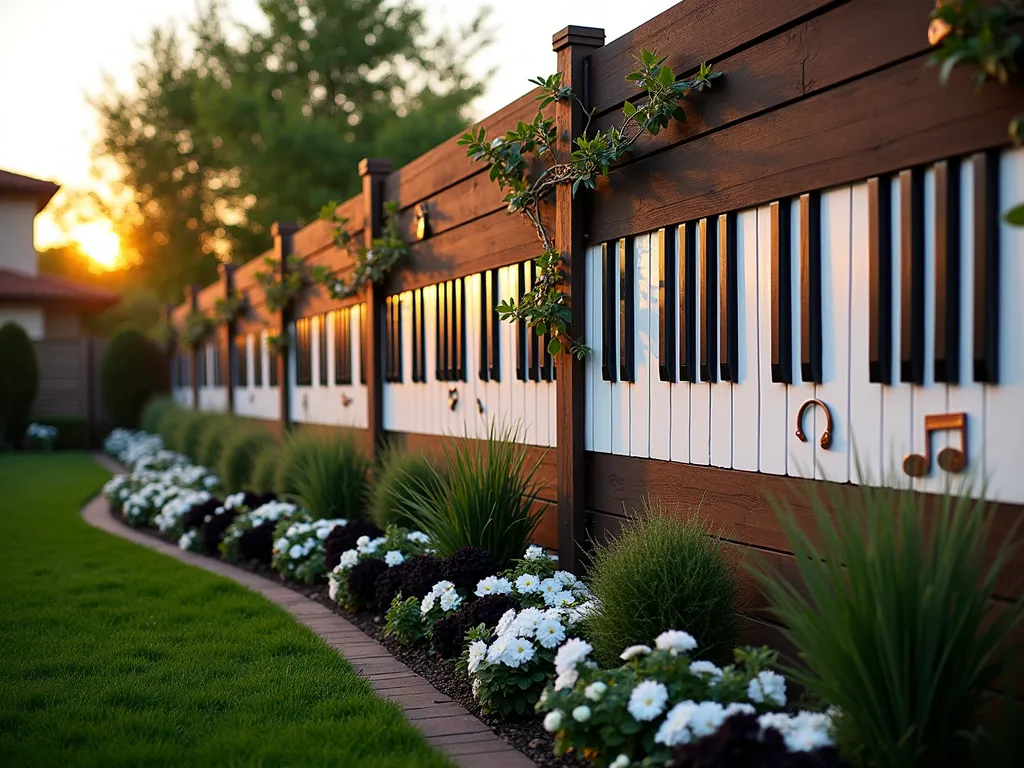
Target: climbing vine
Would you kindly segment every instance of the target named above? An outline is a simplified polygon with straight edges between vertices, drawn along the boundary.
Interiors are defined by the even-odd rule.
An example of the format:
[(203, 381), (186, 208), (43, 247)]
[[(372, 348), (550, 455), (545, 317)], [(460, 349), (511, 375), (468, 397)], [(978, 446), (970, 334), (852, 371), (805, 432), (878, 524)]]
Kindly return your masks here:
[(184, 319), (183, 326), (183, 339), (188, 347), (193, 348), (209, 335), (213, 331), (215, 324), (214, 319), (206, 315), (200, 309), (191, 309)]
[[(721, 73), (713, 71), (711, 65), (704, 62), (693, 76), (677, 80), (674, 71), (656, 53), (645, 48), (637, 59), (639, 67), (625, 78), (648, 96), (645, 102), (624, 102), (622, 122), (603, 131), (590, 131), (595, 111), (587, 112), (582, 102), (557, 74), (530, 80), (541, 89), (539, 110), (532, 122), (519, 122), (515, 129), (488, 141), (484, 127), (470, 130), (458, 140), (470, 159), (487, 164), (490, 180), (499, 184), (509, 211), (523, 215), (535, 229), (544, 251), (535, 259), (539, 272), (532, 289), (524, 294), (517, 305), (513, 298), (502, 302), (496, 309), (504, 321), (524, 321), (539, 337), (550, 333), (549, 352), (554, 355), (565, 349), (581, 360), (590, 351), (582, 338), (570, 336), (571, 310), (568, 296), (560, 289), (564, 279), (563, 256), (555, 247), (553, 236), (542, 221), (541, 206), (558, 185), (569, 184), (574, 195), (580, 188), (595, 189), (599, 177), (608, 175), (610, 166), (624, 156), (644, 133), (656, 135), (673, 121), (687, 119), (681, 101), (693, 93), (706, 90)], [(588, 114), (582, 135), (576, 138), (567, 162), (557, 162), (555, 149), (556, 131), (553, 118), (544, 116), (542, 110), (553, 102), (575, 101)], [(545, 166), (539, 173), (534, 171), (538, 161)]]
[[(931, 57), (931, 63), (939, 65), (940, 81), (945, 84), (956, 67), (961, 65), (974, 66), (977, 70), (974, 80), (976, 90), (990, 80), (1005, 86), (1018, 75), (1022, 40), (1014, 25), (1024, 20), (1024, 0), (1003, 0), (994, 6), (978, 0), (937, 0), (928, 29), (928, 42), (936, 47)], [(1012, 119), (1009, 128), (1010, 136), (1016, 146), (1024, 142), (1024, 113)], [(1024, 202), (1010, 209), (1005, 216), (1008, 223), (1024, 227)]]
[(279, 333), (275, 334), (268, 334), (267, 339), (268, 348), (271, 354), (281, 356), (287, 352), (289, 344), (289, 336), (285, 333)]
[(264, 289), (264, 299), (266, 308), (272, 312), (280, 312), (290, 305), (298, 296), (306, 285), (305, 279), (302, 273), (302, 260), (296, 256), (289, 256), (286, 263), (288, 268), (286, 272), (282, 277), (280, 266), (280, 261), (274, 257), (268, 256), (263, 260), (269, 270), (263, 271), (257, 271), (254, 276), (256, 280)]
[(408, 249), (401, 237), (399, 230), (397, 202), (387, 202), (384, 207), (384, 224), (381, 236), (373, 239), (370, 247), (362, 246), (356, 247), (347, 229), (348, 219), (337, 215), (338, 204), (332, 200), (322, 207), (320, 218), (333, 224), (332, 238), (336, 246), (350, 255), (355, 266), (351, 278), (347, 281), (324, 265), (314, 266), (312, 276), (313, 281), (326, 287), (332, 299), (339, 300), (358, 294), (370, 282), (380, 284), (395, 266), (406, 256)]
[(236, 291), (231, 291), (226, 297), (218, 298), (214, 305), (214, 314), (213, 319), (216, 324), (221, 325), (225, 325), (237, 319), (243, 313), (247, 306), (246, 297)]

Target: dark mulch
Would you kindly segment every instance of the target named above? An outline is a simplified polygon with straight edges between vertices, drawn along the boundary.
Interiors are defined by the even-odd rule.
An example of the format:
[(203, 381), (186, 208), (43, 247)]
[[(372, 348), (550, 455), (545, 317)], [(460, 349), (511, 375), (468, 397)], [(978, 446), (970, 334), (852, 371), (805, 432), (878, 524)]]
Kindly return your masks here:
[[(521, 721), (509, 721), (496, 716), (483, 714), (472, 693), (470, 682), (466, 676), (456, 670), (454, 660), (448, 661), (440, 659), (423, 648), (408, 648), (383, 635), (383, 619), (366, 612), (352, 614), (329, 599), (327, 584), (306, 585), (284, 579), (268, 565), (257, 563), (240, 563), (240, 567), (270, 579), (328, 607), (351, 622), (367, 635), (379, 642), (408, 667), (432, 684), (437, 690), (453, 699), (491, 728), (496, 734), (543, 768), (568, 768), (588, 765), (585, 761), (572, 756), (554, 757), (552, 736), (544, 731), (540, 718), (532, 718)], [(166, 541), (173, 541), (151, 528), (137, 528), (136, 530)], [(112, 516), (123, 524), (123, 517), (112, 511)]]

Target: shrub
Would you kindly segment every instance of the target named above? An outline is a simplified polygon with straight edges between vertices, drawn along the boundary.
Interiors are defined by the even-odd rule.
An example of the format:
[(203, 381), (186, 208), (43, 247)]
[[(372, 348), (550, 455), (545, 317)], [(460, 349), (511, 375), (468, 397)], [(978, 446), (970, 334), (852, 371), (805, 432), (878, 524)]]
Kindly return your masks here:
[(20, 443), (30, 422), (30, 414), (38, 393), (39, 383), (39, 372), (34, 345), (23, 328), (15, 322), (8, 322), (0, 326), (0, 444)]
[(176, 406), (165, 411), (161, 417), (156, 431), (160, 436), (163, 442), (164, 447), (170, 450), (178, 451), (177, 440), (179, 427), (182, 421), (195, 412)]
[(395, 638), (400, 644), (410, 646), (418, 644), (426, 637), (426, 630), (420, 615), (420, 607), (419, 600), (413, 596), (403, 600), (399, 594), (392, 601), (386, 615), (386, 622), (384, 632), (386, 636)]
[(433, 469), (434, 480), (426, 481), (409, 476), (400, 479), (402, 513), (429, 536), (440, 554), (446, 556), (465, 546), (477, 547), (491, 553), (500, 569), (507, 567), (528, 545), (543, 513), (543, 509), (534, 509), (538, 488), (534, 478), (539, 462), (530, 467), (525, 464), (525, 449), (517, 443), (519, 429), (505, 428), (499, 432), (492, 424), (487, 439), (480, 444), (465, 439), (445, 446), (447, 482)]
[(433, 585), (442, 580), (442, 561), (430, 554), (412, 557), (383, 573), (378, 579), (375, 585), (375, 596), (376, 604), (381, 607), (391, 605), (396, 596), (421, 598), (432, 589)]
[(498, 569), (494, 558), (488, 551), (471, 546), (467, 546), (459, 549), (449, 555), (444, 561), (444, 578), (452, 582), (457, 589), (470, 591), (474, 590), (480, 580), (496, 573)]
[(315, 518), (342, 518), (349, 519), (365, 517), (369, 462), (351, 436), (332, 434), (322, 438), (315, 435), (304, 435), (300, 433), (286, 441), (278, 485), (280, 492), (290, 494)]
[(101, 364), (101, 390), (109, 419), (114, 427), (138, 428), (143, 407), (161, 388), (163, 378), (161, 372), (163, 364), (161, 352), (136, 328), (124, 328), (116, 333), (105, 348)]
[(251, 490), (258, 493), (271, 493), (275, 495), (276, 478), (281, 455), (281, 448), (277, 443), (273, 445), (265, 445), (261, 451), (254, 456), (250, 482)]
[(275, 447), (277, 442), (273, 435), (266, 430), (237, 424), (226, 437), (222, 450), (218, 468), (221, 479), (227, 489), (233, 493), (253, 487), (252, 478), (257, 459), (263, 451)]
[(258, 508), (277, 499), (272, 493), (266, 494), (256, 494), (247, 492), (226, 497), (219, 513), (216, 510), (210, 520), (204, 521), (201, 528), (202, 546), (202, 552), (207, 555), (213, 557), (219, 556), (221, 552), (221, 544), (229, 527), (233, 524), (238, 515)]
[(333, 528), (325, 542), (325, 565), (328, 571), (333, 570), (339, 563), (343, 552), (356, 548), (358, 539), (365, 536), (371, 539), (375, 539), (383, 535), (384, 531), (368, 520), (350, 520), (346, 526)]
[(171, 411), (177, 409), (176, 403), (169, 397), (154, 397), (147, 401), (140, 414), (140, 429), (151, 434), (155, 434), (160, 432), (161, 423), (164, 417)]
[(225, 443), (228, 437), (236, 428), (236, 423), (233, 416), (226, 414), (206, 414), (206, 419), (202, 426), (196, 449), (195, 461), (201, 465), (215, 469), (219, 467)]
[(232, 563), (243, 562), (252, 562), (267, 565), (271, 564), (273, 553), (274, 533), (279, 521), (288, 519), (299, 512), (295, 505), (286, 502), (270, 501), (250, 511), (245, 511), (237, 516), (225, 532), (220, 544), (220, 550), (225, 560)]
[(201, 411), (183, 409), (179, 414), (171, 438), (172, 449), (186, 456), (197, 462), (198, 448), (201, 437), (209, 416)]
[(360, 561), (349, 570), (347, 575), (348, 595), (352, 607), (373, 609), (376, 605), (376, 581), (381, 574), (388, 570), (388, 566), (382, 559), (368, 558)]
[(369, 498), (369, 506), (370, 516), (379, 527), (386, 528), (390, 523), (408, 527), (415, 527), (415, 523), (402, 511), (403, 483), (415, 483), (431, 490), (440, 490), (439, 486), (444, 482), (442, 475), (436, 471), (426, 456), (416, 453), (405, 452), (390, 444), (381, 454)]
[(210, 496), (206, 501), (193, 505), (185, 515), (181, 522), (182, 529), (185, 531), (200, 529), (203, 525), (207, 517), (211, 517), (216, 514), (218, 508), (223, 507), (224, 501), (214, 496)]
[(777, 616), (786, 625), (805, 665), (790, 670), (790, 675), (812, 693), (841, 709), (840, 742), (858, 745), (866, 763), (885, 768), (962, 764), (983, 692), (993, 683), (1013, 648), (1007, 637), (1020, 620), (1024, 601), (1002, 606), (1002, 611), (990, 611), (998, 577), (1014, 552), (1009, 536), (994, 540), (991, 511), (985, 502), (952, 493), (928, 499), (919, 494), (862, 485), (850, 490), (826, 488), (824, 497), (816, 491), (807, 499), (815, 514), (814, 540), (800, 527), (788, 504), (774, 504), (800, 573), (803, 589), (763, 565), (753, 569)]
[(92, 445), (90, 425), (88, 421), (84, 416), (66, 415), (49, 415), (47, 416), (35, 416), (34, 421), (57, 428), (57, 434), (53, 446), (54, 450), (88, 450)]
[(306, 514), (296, 514), (290, 518), (283, 520), (278, 524), (274, 534), (272, 567), (285, 578), (312, 584), (325, 578), (324, 541), (334, 527), (344, 527), (347, 521), (339, 519), (324, 519), (310, 520)]
[(456, 612), (441, 619), (435, 624), (431, 632), (431, 641), (435, 651), (445, 658), (454, 658), (460, 654), (464, 646), (466, 636), (473, 628), (482, 625), (489, 629), (495, 628), (503, 615), (510, 610), (518, 610), (520, 606), (516, 600), (509, 595), (500, 594), (486, 596), (466, 603), (457, 609)]
[(641, 643), (673, 627), (684, 627), (701, 641), (702, 656), (722, 661), (730, 656), (739, 636), (737, 589), (733, 571), (716, 538), (696, 515), (682, 521), (668, 516), (662, 508), (653, 508), (645, 502), (644, 513), (626, 524), (616, 539), (595, 547), (590, 571), (590, 585), (599, 607), (586, 623), (586, 632), (598, 661), (605, 665), (615, 664), (622, 648)]

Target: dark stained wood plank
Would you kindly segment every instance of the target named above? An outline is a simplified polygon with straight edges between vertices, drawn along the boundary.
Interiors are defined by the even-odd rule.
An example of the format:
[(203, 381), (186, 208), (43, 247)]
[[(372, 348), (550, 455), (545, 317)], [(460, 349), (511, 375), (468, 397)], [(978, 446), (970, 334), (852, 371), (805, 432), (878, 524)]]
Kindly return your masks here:
[(892, 293), (892, 219), (891, 180), (887, 175), (868, 180), (869, 300), (869, 382), (888, 384), (892, 382), (892, 326), (893, 316)]
[(770, 204), (771, 244), (770, 248), (771, 268), (771, 378), (773, 382), (791, 384), (793, 380), (792, 349), (792, 262), (790, 200), (784, 199)]
[(999, 331), (1000, 305), (999, 294), (1000, 257), (999, 234), (1000, 225), (999, 176), (999, 158), (997, 153), (991, 151), (975, 155), (972, 160), (974, 173), (974, 321), (973, 356), (974, 380), (978, 382), (997, 383), (999, 378)]
[(804, 382), (822, 383), (822, 292), (821, 275), (822, 271), (821, 232), (821, 202), (819, 192), (803, 194), (800, 199), (800, 264), (801, 348), (801, 377)]
[(924, 290), (924, 180), (923, 169), (919, 167), (902, 171), (899, 176), (901, 217), (900, 232), (900, 292), (901, 296), (900, 317), (900, 381), (924, 384)]
[(619, 356), (620, 378), (622, 382), (635, 382), (635, 340), (634, 331), (635, 309), (634, 294), (636, 290), (634, 241), (630, 237), (620, 239), (616, 251), (619, 264)]
[(936, 163), (935, 170), (935, 355), (934, 377), (937, 382), (959, 383), (961, 318), (959, 289), (961, 270), (960, 241), (960, 163), (958, 159)]
[(916, 58), (778, 110), (713, 133), (700, 140), (642, 160), (613, 173), (610, 185), (604, 183), (593, 201), (591, 240), (597, 242), (654, 230), (673, 223), (744, 208), (811, 190), (846, 183), (955, 155), (1007, 144), (1006, 125), (1019, 111), (1024, 89), (1019, 86), (987, 88), (967, 99), (949, 99), (949, 92), (971, 92), (970, 76), (955, 71), (945, 89), (923, 58)]

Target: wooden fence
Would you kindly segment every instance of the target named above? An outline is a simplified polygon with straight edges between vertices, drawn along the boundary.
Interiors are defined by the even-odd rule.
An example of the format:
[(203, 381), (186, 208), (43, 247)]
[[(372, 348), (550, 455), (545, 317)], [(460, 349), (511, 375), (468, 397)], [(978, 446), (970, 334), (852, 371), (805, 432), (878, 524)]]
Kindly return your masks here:
[(106, 343), (105, 339), (86, 337), (66, 340), (42, 340), (34, 342), (40, 377), (38, 394), (33, 409), (33, 416), (45, 421), (47, 417), (81, 417), (89, 425), (88, 430), (90, 445), (100, 445), (104, 433), (106, 418), (100, 387), (100, 364)]
[[(644, 140), (593, 194), (558, 190), (547, 212), (566, 263), (574, 327), (594, 349), (586, 361), (550, 357), (524, 327), (495, 321), (494, 305), (527, 289), (540, 248), (531, 227), (506, 211), (500, 192), (452, 139), (397, 170), (381, 159), (362, 163), (363, 193), (339, 206), (353, 238), (367, 242), (380, 231), (383, 202), (397, 201), (410, 255), (385, 283), (341, 303), (312, 288), (283, 313), (268, 313), (255, 272), (265, 268), (262, 257), (231, 271), (172, 312), (180, 323), (192, 306), (208, 311), (232, 287), (248, 297), (248, 314), (175, 362), (175, 396), (181, 402), (277, 422), (353, 428), (375, 445), (384, 435), (411, 448), (434, 451), (447, 439), (481, 438), (492, 421), (521, 423), (523, 443), (541, 460), (545, 499), (554, 503), (542, 535), (575, 568), (588, 538), (614, 531), (647, 494), (676, 510), (699, 507), (723, 531), (739, 561), (758, 553), (790, 573), (794, 562), (765, 494), (791, 499), (802, 522), (811, 522), (806, 495), (824, 483), (897, 482), (924, 494), (942, 491), (959, 459), (988, 485), (1000, 532), (1008, 532), (1024, 507), (1024, 315), (1024, 234), (1001, 222), (1000, 212), (1024, 198), (1024, 153), (1008, 146), (1007, 125), (1024, 103), (1019, 85), (972, 87), (971, 73), (956, 71), (945, 88), (927, 62), (930, 0), (690, 0), (607, 45), (602, 30), (570, 27), (553, 36), (558, 69), (606, 128), (633, 94), (626, 77), (640, 48), (654, 48), (682, 76), (709, 59), (725, 75), (688, 107), (689, 120)], [(346, 269), (348, 256), (334, 245), (329, 224), (318, 221), (301, 229), (278, 224), (271, 256)], [(536, 113), (532, 92), (482, 121), (491, 136)], [(562, 153), (583, 129), (582, 113), (561, 102), (552, 106)], [(760, 637), (779, 642), (752, 588), (752, 612)], [(1020, 595), (1024, 567), (1013, 567), (999, 588), (1005, 596)], [(288, 353), (277, 358), (267, 350), (267, 333), (289, 335)], [(431, 235), (416, 239), (417, 211), (426, 206)]]

